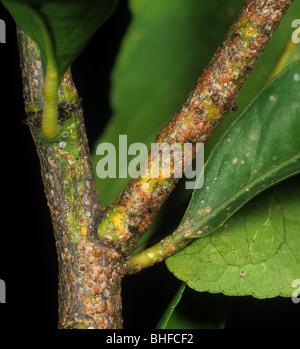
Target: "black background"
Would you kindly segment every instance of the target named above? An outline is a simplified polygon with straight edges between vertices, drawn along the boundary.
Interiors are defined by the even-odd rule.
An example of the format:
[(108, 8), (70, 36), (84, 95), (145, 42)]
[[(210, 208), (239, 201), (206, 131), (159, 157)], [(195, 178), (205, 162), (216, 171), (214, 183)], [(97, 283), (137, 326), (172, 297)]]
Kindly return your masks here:
[[(1, 202), (0, 261), (0, 278), (6, 282), (7, 304), (0, 304), (0, 318), (2, 323), (14, 328), (57, 329), (57, 265), (55, 243), (53, 236), (50, 218), (41, 182), (39, 164), (34, 145), (27, 126), (23, 122), (25, 116), (22, 95), (21, 77), (14, 21), (0, 3), (0, 18), (6, 22), (7, 37), (6, 44), (0, 44), (0, 70), (1, 92), (0, 96), (1, 142)], [(121, 41), (131, 18), (126, 1), (122, 0), (114, 14), (97, 33), (74, 64), (72, 70), (75, 82), (83, 101), (88, 136), (91, 146), (100, 133), (111, 114), (109, 102), (110, 74)], [(277, 327), (288, 328), (299, 327), (300, 320), (299, 309), (300, 305), (296, 305), (289, 299), (277, 298), (263, 301), (248, 297), (236, 297), (232, 298), (221, 295), (200, 294), (188, 289), (184, 296), (186, 314), (192, 309), (195, 314), (209, 314), (210, 310), (217, 302), (224, 303), (230, 301), (231, 305), (226, 328), (273, 328)], [(153, 329), (170, 301), (180, 282), (171, 275), (163, 263), (134, 276), (126, 277), (123, 284), (124, 329)]]

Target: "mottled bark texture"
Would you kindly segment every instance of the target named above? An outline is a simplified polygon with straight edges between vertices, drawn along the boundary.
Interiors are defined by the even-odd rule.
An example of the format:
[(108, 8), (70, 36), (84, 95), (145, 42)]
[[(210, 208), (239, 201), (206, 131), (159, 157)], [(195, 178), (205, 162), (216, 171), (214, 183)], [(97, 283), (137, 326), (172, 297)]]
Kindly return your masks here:
[(84, 124), (83, 113), (70, 73), (66, 73), (59, 90), (58, 103), (60, 133), (54, 141), (50, 141), (44, 137), (41, 131), (41, 123), (43, 106), (42, 91), (44, 83), (39, 51), (34, 42), (21, 31), (18, 31), (24, 91), (25, 110), (28, 116), (26, 120), (35, 143), (41, 166), (41, 172), (45, 193), (50, 211), (55, 235), (59, 265), (59, 328), (121, 328), (122, 324), (120, 285), (125, 262), (124, 258), (113, 246), (108, 248), (97, 234), (97, 228), (107, 209), (101, 204), (96, 186)]
[[(60, 131), (56, 139), (52, 141), (46, 140), (41, 131), (41, 121), (43, 110), (43, 74), (38, 49), (34, 43), (23, 33), (19, 31), (19, 38), (24, 91), (25, 109), (28, 115), (27, 121), (34, 139), (41, 164), (42, 177), (54, 228), (59, 262), (59, 327), (64, 328), (118, 328), (122, 327), (120, 284), (127, 265), (126, 258), (142, 235), (146, 231), (164, 202), (174, 188), (178, 180), (174, 178), (175, 160), (173, 160), (169, 178), (165, 178), (163, 172), (164, 167), (159, 156), (153, 161), (149, 153), (150, 165), (159, 168), (159, 178), (141, 176), (131, 182), (116, 202), (108, 211), (100, 202), (94, 178), (86, 136), (82, 111), (76, 90), (71, 78), (70, 71), (66, 73), (59, 89), (58, 104)], [(235, 107), (235, 100), (244, 81), (249, 74), (292, 0), (246, 0), (237, 19), (231, 27), (223, 44), (217, 51), (180, 110), (170, 122), (162, 129), (155, 142), (161, 144), (179, 144), (182, 148), (184, 143), (195, 144), (206, 141), (222, 118)], [(157, 248), (158, 260), (175, 252), (176, 246), (182, 246), (181, 240), (163, 239), (163, 245)], [(191, 161), (195, 152), (195, 147), (185, 159)], [(133, 271), (141, 270), (141, 265), (132, 266)], [(150, 169), (146, 163), (145, 173)]]
[[(186, 100), (176, 115), (161, 131), (154, 142), (167, 145), (190, 143), (194, 145), (193, 150), (185, 155), (185, 159), (191, 160), (195, 155), (196, 144), (205, 142), (210, 136), (217, 125), (227, 113), (236, 108), (235, 101), (244, 82), (254, 67), (265, 47), (293, 0), (246, 0), (243, 4), (237, 18), (230, 28), (224, 42), (216, 51), (211, 61), (189, 94)], [(148, 162), (155, 166), (160, 167), (160, 178), (149, 178), (145, 174), (151, 167), (147, 165), (139, 177), (131, 181), (117, 201), (112, 207), (99, 227), (99, 236), (105, 236), (113, 242), (118, 242), (126, 249), (130, 250), (149, 227), (163, 204), (179, 180), (174, 175), (175, 169), (173, 161), (169, 178), (164, 178), (161, 157), (153, 161), (149, 153)], [(173, 253), (177, 250), (172, 239), (167, 238), (162, 242), (160, 250), (166, 252), (155, 259), (158, 261)], [(140, 265), (136, 265), (136, 271), (140, 269)], [(182, 245), (179, 240), (177, 244)], [(184, 164), (184, 157), (181, 162)]]

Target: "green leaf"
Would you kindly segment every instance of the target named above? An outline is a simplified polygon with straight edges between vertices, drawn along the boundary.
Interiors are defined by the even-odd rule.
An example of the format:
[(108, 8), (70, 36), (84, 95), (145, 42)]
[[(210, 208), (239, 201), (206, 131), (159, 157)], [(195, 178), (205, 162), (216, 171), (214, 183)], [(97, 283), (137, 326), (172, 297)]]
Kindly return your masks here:
[(258, 298), (267, 298), (279, 296), (290, 297), (295, 290), (292, 284), (294, 279), (300, 279), (300, 236), (299, 232), (300, 222), (300, 177), (296, 176), (279, 184), (275, 187), (271, 188), (251, 201), (232, 217), (219, 229), (211, 235), (197, 240), (183, 250), (167, 260), (167, 266), (178, 278), (186, 282), (192, 288), (201, 292), (222, 293), (233, 296), (251, 295)]
[(58, 73), (58, 81), (60, 81), (68, 68), (84, 48), (91, 37), (112, 12), (116, 4), (116, 0), (102, 0), (100, 1), (88, 0), (1, 0), (11, 14), (19, 27), (20, 27), (37, 43), (41, 51), (42, 62), (45, 70), (49, 60), (56, 66)]
[(177, 231), (184, 230), (186, 236), (196, 238), (211, 232), (223, 223), (237, 210), (253, 197), (270, 186), (292, 175), (300, 172), (300, 119), (299, 115), (300, 105), (300, 61), (288, 68), (268, 85), (257, 97), (244, 113), (230, 126), (212, 152), (206, 164), (204, 172), (204, 185), (199, 189), (194, 190), (191, 200)]
[[(134, 142), (142, 142), (148, 146), (153, 142), (160, 129), (170, 120), (186, 98), (189, 91), (208, 63), (214, 52), (223, 40), (230, 25), (235, 18), (243, 1), (239, 0), (217, 0), (206, 2), (195, 0), (173, 0), (170, 6), (170, 0), (129, 0), (132, 17), (132, 21), (124, 38), (121, 48), (112, 76), (111, 102), (114, 113), (105, 131), (96, 143), (93, 152), (93, 163), (95, 168), (100, 156), (95, 154), (97, 144), (104, 142), (114, 143), (118, 151), (118, 134), (128, 135), (128, 146)], [(292, 34), (291, 22), (300, 11), (300, 2), (294, 2), (278, 28), (241, 92), (238, 100), (239, 110), (229, 114), (214, 133), (206, 145), (206, 155), (225, 129), (259, 92), (275, 68)], [(113, 178), (101, 179), (97, 178), (97, 184), (102, 199), (106, 204), (110, 204), (124, 188), (128, 182), (129, 178)], [(188, 191), (180, 191), (175, 203), (181, 202), (189, 195)], [(300, 44), (295, 46), (299, 56)]]
[(162, 317), (157, 326), (158, 329), (164, 329), (168, 328), (169, 323), (172, 316), (176, 307), (180, 301), (182, 297), (184, 291), (186, 287), (186, 283), (182, 283), (178, 289), (176, 293), (170, 303), (168, 307)]
[(160, 321), (157, 327), (159, 329), (223, 329), (225, 326), (226, 319), (228, 315), (231, 303), (231, 299), (226, 297), (206, 294), (200, 294), (186, 286), (186, 283), (182, 283), (178, 289)]
[(229, 295), (252, 295), (259, 298), (274, 297), (278, 295), (289, 297), (292, 292), (292, 281), (300, 277), (299, 255), (300, 241), (299, 237), (300, 215), (300, 185), (298, 177), (262, 194), (249, 203), (231, 218), (227, 223), (223, 224), (235, 211), (260, 192), (279, 181), (300, 172), (300, 119), (299, 115), (300, 105), (300, 61), (288, 68), (268, 85), (257, 97), (249, 107), (230, 127), (210, 155), (205, 168), (205, 183), (203, 188), (194, 191), (191, 201), (179, 228), (184, 230), (185, 225), (193, 237), (202, 236), (222, 225), (217, 231), (209, 236), (198, 239), (182, 251), (169, 258), (166, 263), (170, 271), (196, 291), (222, 292)]

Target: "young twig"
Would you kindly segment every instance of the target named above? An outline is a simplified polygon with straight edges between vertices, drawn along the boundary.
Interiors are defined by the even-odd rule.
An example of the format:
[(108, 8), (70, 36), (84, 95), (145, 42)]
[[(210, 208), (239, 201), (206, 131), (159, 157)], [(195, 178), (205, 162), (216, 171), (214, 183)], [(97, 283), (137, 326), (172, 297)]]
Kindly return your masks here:
[[(270, 38), (293, 0), (278, 1), (274, 0), (245, 0), (238, 16), (230, 28), (223, 44), (216, 51), (211, 61), (199, 79), (176, 115), (160, 132), (155, 141), (158, 145), (165, 143), (169, 145), (179, 143), (182, 147), (186, 143), (196, 144), (205, 142), (210, 136), (219, 122), (223, 119), (226, 114), (235, 108), (235, 101), (244, 82), (252, 70)], [(164, 178), (160, 156), (153, 161), (149, 152), (147, 164), (138, 178), (131, 181), (119, 198), (111, 207), (98, 229), (99, 235), (111, 243), (119, 246), (124, 252), (130, 252), (143, 233), (148, 229), (157, 213), (178, 182), (174, 175), (175, 171), (174, 160), (171, 165), (169, 178)], [(159, 169), (159, 178), (152, 178), (146, 175), (151, 165)], [(181, 161), (191, 161), (195, 154), (195, 146)]]

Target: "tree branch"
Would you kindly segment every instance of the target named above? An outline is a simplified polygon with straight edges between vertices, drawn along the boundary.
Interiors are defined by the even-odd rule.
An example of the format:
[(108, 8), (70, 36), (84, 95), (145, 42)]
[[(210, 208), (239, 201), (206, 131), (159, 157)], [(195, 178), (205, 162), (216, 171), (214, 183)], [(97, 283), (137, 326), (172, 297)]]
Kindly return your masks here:
[(114, 247), (107, 247), (97, 234), (97, 228), (106, 211), (106, 207), (101, 204), (96, 186), (84, 124), (82, 107), (79, 102), (78, 95), (69, 71), (65, 75), (58, 92), (58, 121), (60, 125), (59, 135), (52, 142), (42, 133), (43, 102), (43, 87), (44, 83), (39, 50), (34, 42), (21, 31), (18, 31), (20, 53), (23, 82), (25, 109), (28, 116), (26, 121), (30, 128), (31, 133), (35, 143), (41, 166), (41, 172), (45, 193), (50, 211), (53, 225), (59, 264), (59, 328), (118, 328), (122, 327), (121, 298), (121, 280), (124, 274), (124, 257), (116, 251)]
[[(195, 145), (206, 141), (210, 136), (219, 122), (223, 119), (226, 114), (235, 108), (235, 101), (244, 82), (252, 70), (270, 38), (293, 0), (278, 1), (274, 0), (245, 0), (237, 18), (229, 30), (223, 44), (216, 51), (211, 61), (199, 79), (176, 115), (160, 132), (155, 141), (159, 144), (180, 144), (182, 148), (185, 143), (192, 143), (195, 147), (181, 159), (183, 167), (185, 161), (190, 162), (195, 155), (196, 149)], [(112, 206), (98, 228), (99, 235), (114, 244), (118, 244), (122, 250), (130, 252), (142, 235), (149, 227), (161, 207), (176, 185), (178, 181), (175, 175), (175, 160), (172, 161), (169, 178), (164, 178), (162, 160), (159, 156), (153, 161), (150, 151), (145, 165), (138, 178), (131, 181), (119, 198)], [(159, 168), (159, 178), (149, 178), (148, 174), (152, 166)], [(168, 250), (164, 243), (160, 246), (164, 251)]]

